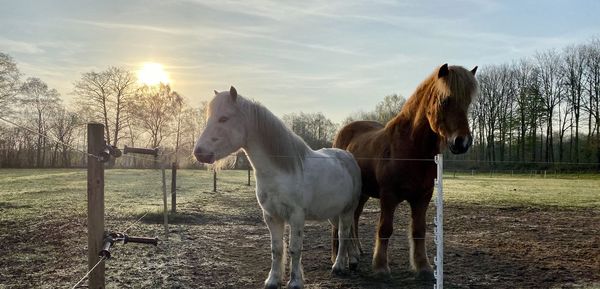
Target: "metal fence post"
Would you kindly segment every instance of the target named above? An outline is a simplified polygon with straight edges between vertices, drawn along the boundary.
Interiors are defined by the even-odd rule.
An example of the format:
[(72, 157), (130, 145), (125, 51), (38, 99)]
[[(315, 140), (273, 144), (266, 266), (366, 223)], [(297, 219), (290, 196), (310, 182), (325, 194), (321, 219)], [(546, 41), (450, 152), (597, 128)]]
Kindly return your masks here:
[(168, 240), (168, 232), (169, 234), (168, 227), (168, 216), (167, 201), (166, 180), (165, 167), (163, 163), (160, 164), (162, 175), (162, 190), (163, 194), (164, 214), (164, 223), (165, 235)]
[(436, 255), (434, 259), (435, 265), (435, 270), (434, 274), (436, 279), (436, 284), (434, 285), (434, 289), (443, 289), (443, 264), (444, 260), (443, 231), (443, 165), (443, 155), (441, 154), (436, 155), (434, 160), (437, 165), (437, 176), (434, 183), (437, 189), (437, 193), (435, 202), (436, 208), (436, 215), (434, 220), (435, 228), (434, 227), (436, 250)]
[(177, 169), (177, 165), (174, 161), (172, 164), (171, 171), (172, 172), (171, 179), (171, 211), (172, 213), (176, 213), (176, 202), (177, 204), (176, 197), (176, 187)]

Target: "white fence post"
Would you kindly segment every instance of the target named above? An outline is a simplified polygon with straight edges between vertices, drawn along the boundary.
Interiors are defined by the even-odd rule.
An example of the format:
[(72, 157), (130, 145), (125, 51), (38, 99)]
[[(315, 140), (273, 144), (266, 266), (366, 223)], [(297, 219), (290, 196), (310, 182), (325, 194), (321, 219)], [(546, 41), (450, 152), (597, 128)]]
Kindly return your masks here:
[(166, 176), (164, 163), (161, 162), (162, 183), (163, 200), (164, 210), (164, 226), (166, 239), (168, 240), (169, 231), (168, 228), (168, 216), (167, 201), (166, 180)]
[(435, 267), (434, 275), (436, 279), (436, 284), (434, 285), (434, 289), (443, 289), (443, 265), (444, 257), (443, 259), (444, 252), (443, 243), (444, 245), (443, 236), (443, 167), (443, 154), (439, 154), (435, 156), (435, 162), (437, 165), (437, 175), (434, 184), (437, 189), (435, 204), (436, 208), (436, 215), (434, 221), (435, 226), (434, 230), (436, 249), (436, 255), (434, 259)]

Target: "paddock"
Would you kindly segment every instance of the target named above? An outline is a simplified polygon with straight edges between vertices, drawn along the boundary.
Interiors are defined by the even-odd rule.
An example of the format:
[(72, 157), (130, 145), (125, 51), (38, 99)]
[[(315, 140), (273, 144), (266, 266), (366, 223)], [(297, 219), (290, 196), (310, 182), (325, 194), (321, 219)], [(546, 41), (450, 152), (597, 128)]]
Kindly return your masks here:
[[(600, 285), (600, 226), (600, 179), (599, 175), (532, 177), (528, 175), (459, 175), (455, 178), (448, 171), (444, 179), (445, 206), (445, 266), (444, 285), (449, 288), (595, 288)], [(213, 192), (213, 172), (204, 170), (178, 170), (177, 213), (169, 216), (169, 239), (164, 241), (163, 206), (160, 169), (135, 170), (106, 169), (105, 208), (106, 229), (122, 230), (147, 212), (146, 216), (129, 231), (132, 235), (161, 237), (158, 247), (131, 244), (114, 246), (111, 260), (106, 261), (106, 288), (260, 288), (269, 269), (269, 233), (264, 225), (252, 186), (247, 186), (247, 171), (219, 171), (217, 192)], [(87, 272), (86, 171), (81, 169), (0, 169), (0, 241), (4, 250), (0, 263), (0, 288), (70, 288)], [(360, 222), (360, 233), (366, 253), (362, 256), (358, 271), (346, 277), (331, 277), (329, 224), (324, 223), (307, 223), (303, 259), (307, 288), (432, 288), (432, 283), (417, 283), (409, 269), (406, 232), (408, 207), (405, 203), (398, 208), (390, 250), (392, 277), (388, 280), (378, 280), (371, 275), (371, 258), (375, 225), (378, 218), (378, 203), (371, 199)], [(432, 203), (428, 212), (428, 250), (430, 258), (434, 257), (433, 226), (434, 207)]]

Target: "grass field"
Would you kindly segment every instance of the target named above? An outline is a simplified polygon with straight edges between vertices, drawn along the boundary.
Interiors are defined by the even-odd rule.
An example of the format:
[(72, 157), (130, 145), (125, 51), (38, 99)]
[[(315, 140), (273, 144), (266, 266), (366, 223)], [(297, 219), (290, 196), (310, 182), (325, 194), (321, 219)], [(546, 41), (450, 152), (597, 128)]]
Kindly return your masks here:
[[(461, 175), (455, 177), (449, 174), (444, 181), (446, 205), (446, 286), (451, 288), (597, 288), (600, 281), (600, 175), (578, 179), (556, 176), (546, 178), (525, 176), (497, 175), (493, 177)], [(113, 258), (106, 262), (107, 288), (260, 288), (270, 266), (269, 236), (254, 195), (254, 184), (246, 186), (246, 171), (223, 171), (219, 173), (218, 192), (212, 192), (212, 172), (196, 170), (182, 170), (178, 172), (178, 213), (170, 216), (171, 224), (169, 238), (164, 237), (162, 225), (162, 198), (160, 172), (156, 170), (106, 170), (106, 229), (121, 231), (143, 214), (149, 213), (129, 231), (131, 235), (158, 236), (161, 240), (159, 247), (117, 244), (113, 251)], [(86, 233), (86, 170), (54, 169), (50, 170), (0, 169), (0, 243), (3, 251), (0, 260), (0, 288), (70, 288), (87, 272)], [(370, 200), (359, 228), (368, 253), (361, 259), (360, 270), (345, 278), (334, 278), (329, 275), (329, 230), (326, 223), (307, 224), (303, 259), (307, 288), (431, 288), (432, 284), (415, 282), (408, 268), (406, 233), (407, 205), (398, 208), (394, 237), (390, 253), (392, 279), (379, 280), (370, 275), (370, 256), (378, 207), (376, 200)], [(431, 224), (428, 229), (428, 244), (430, 259), (434, 253)]]

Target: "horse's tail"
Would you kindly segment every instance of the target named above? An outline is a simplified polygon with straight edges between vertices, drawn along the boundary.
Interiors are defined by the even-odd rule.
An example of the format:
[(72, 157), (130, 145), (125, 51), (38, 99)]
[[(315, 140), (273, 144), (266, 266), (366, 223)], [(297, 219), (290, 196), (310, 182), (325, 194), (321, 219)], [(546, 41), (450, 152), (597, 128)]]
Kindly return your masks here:
[[(361, 171), (360, 167), (354, 157), (351, 155), (350, 161), (352, 165), (354, 172), (354, 188), (355, 190), (354, 195), (358, 196), (357, 205), (361, 207), (362, 189), (362, 184)], [(358, 234), (358, 219), (356, 216), (356, 210), (359, 208), (355, 208), (352, 215), (351, 237), (352, 241), (352, 246), (358, 250), (359, 254), (363, 254), (362, 248)]]
[(353, 218), (351, 229), (351, 236), (352, 244), (359, 254), (363, 254), (363, 252), (362, 248), (358, 234), (358, 231), (356, 225), (357, 225), (354, 219)]

